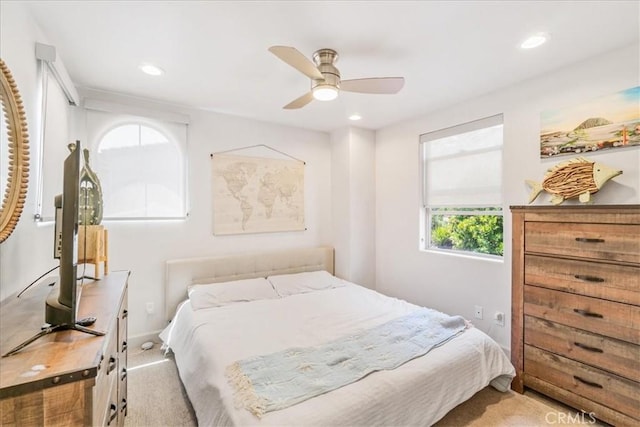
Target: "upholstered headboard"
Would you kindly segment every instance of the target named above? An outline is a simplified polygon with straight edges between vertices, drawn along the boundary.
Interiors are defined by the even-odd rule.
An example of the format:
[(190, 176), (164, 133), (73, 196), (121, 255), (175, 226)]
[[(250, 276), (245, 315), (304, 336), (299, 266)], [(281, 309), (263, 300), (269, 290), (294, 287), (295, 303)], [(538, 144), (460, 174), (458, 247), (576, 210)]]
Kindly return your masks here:
[(205, 283), (212, 283), (260, 277), (265, 277), (269, 275), (295, 273), (309, 271), (325, 270), (334, 273), (334, 250), (330, 247), (291, 249), (266, 252), (257, 252), (220, 256), (170, 260), (166, 262), (165, 291), (165, 314), (168, 321), (172, 319), (179, 304), (187, 298), (187, 287), (192, 284)]

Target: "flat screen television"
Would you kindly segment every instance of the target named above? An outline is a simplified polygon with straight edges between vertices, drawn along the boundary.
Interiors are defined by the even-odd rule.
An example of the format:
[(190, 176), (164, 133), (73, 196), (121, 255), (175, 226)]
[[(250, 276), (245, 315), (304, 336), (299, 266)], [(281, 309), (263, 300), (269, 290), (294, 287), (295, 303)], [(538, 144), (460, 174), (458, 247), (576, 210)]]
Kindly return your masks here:
[(79, 298), (77, 280), (77, 264), (79, 212), (81, 157), (80, 141), (76, 141), (75, 147), (70, 143), (71, 152), (64, 161), (63, 178), (63, 192), (55, 197), (54, 255), (54, 257), (59, 259), (59, 275), (58, 286), (53, 289), (46, 300), (45, 313), (45, 322), (51, 325), (72, 325), (76, 324), (77, 305)]
[(40, 337), (59, 330), (72, 329), (98, 336), (104, 335), (104, 332), (86, 328), (97, 320), (91, 316), (80, 320), (76, 319), (81, 289), (78, 285), (77, 270), (78, 237), (80, 200), (81, 156), (80, 142), (76, 140), (76, 144), (69, 144), (70, 153), (64, 161), (63, 180), (63, 193), (55, 197), (54, 258), (59, 259), (59, 278), (57, 284), (48, 295), (45, 305), (45, 319), (46, 325), (36, 334), (2, 356), (6, 357), (16, 353)]

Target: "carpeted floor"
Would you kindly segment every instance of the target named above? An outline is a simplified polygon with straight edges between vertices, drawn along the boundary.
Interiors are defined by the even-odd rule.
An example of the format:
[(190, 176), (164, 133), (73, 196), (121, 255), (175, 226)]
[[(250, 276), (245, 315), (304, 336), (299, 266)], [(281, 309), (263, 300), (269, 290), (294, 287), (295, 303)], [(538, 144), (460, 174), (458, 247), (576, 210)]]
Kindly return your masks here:
[(153, 349), (145, 351), (139, 350), (130, 352), (128, 356), (128, 366), (127, 373), (128, 383), (127, 398), (128, 408), (124, 426), (147, 426), (151, 427), (172, 426), (197, 426), (197, 421), (178, 375), (178, 371), (173, 358), (164, 356), (157, 343)]
[[(181, 384), (173, 358), (164, 358), (158, 344), (153, 349), (145, 351), (139, 350), (130, 352), (128, 359), (128, 414), (125, 420), (125, 426), (147, 426), (151, 427), (172, 426), (197, 426), (197, 421)], [(534, 427), (552, 425), (573, 425), (606, 426), (606, 424), (595, 423), (587, 416), (583, 419), (573, 410), (561, 404), (529, 391), (522, 395), (513, 392), (501, 393), (488, 386), (473, 397), (455, 408), (435, 425), (439, 427), (459, 427), (463, 426), (482, 427)]]

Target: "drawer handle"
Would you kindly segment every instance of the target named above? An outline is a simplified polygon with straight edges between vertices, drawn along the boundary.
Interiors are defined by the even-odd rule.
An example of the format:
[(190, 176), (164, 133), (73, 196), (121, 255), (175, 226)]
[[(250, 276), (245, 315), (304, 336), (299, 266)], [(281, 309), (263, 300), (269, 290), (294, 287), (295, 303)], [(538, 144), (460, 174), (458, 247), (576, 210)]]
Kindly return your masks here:
[(588, 310), (577, 309), (573, 309), (573, 311), (583, 316), (588, 317), (603, 318), (603, 315), (602, 315), (598, 313), (589, 312)]
[(604, 243), (605, 241), (604, 239), (596, 238), (592, 238), (578, 237), (574, 239), (578, 242), (587, 243)]
[(127, 318), (128, 314), (128, 310), (124, 309), (126, 310), (123, 310), (122, 315), (122, 319), (123, 319)]
[(574, 342), (574, 344), (575, 346), (591, 352), (603, 353), (603, 350), (599, 348), (588, 346), (584, 344), (578, 342)]
[(606, 280), (604, 279), (599, 277), (586, 275), (574, 275), (575, 278), (581, 280), (589, 282), (603, 282)]
[(125, 352), (127, 349), (127, 341), (123, 341), (122, 343), (121, 352)]
[(127, 400), (124, 398), (123, 398), (121, 403), (121, 407), (120, 411), (122, 412), (124, 411), (126, 416), (127, 406)]
[(573, 378), (580, 382), (581, 382), (589, 386), (597, 388), (603, 388), (603, 386), (597, 383), (588, 381), (578, 376), (574, 375)]
[(107, 375), (116, 368), (117, 363), (116, 362), (116, 358), (112, 356), (109, 359), (108, 369), (107, 371)]
[[(121, 381), (124, 381), (125, 380), (127, 376), (127, 372), (126, 368), (123, 368), (121, 374)], [(577, 346), (577, 343), (576, 344)]]
[(118, 413), (117, 406), (111, 402), (110, 407), (111, 414), (107, 423), (107, 425), (110, 425), (113, 420), (117, 417)]

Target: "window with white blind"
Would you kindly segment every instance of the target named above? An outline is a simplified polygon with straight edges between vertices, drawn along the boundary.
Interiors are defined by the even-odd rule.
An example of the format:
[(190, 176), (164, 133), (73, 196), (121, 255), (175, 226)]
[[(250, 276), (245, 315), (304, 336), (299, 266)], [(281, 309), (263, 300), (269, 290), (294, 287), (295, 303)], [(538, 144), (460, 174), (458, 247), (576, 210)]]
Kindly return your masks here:
[(37, 203), (34, 218), (39, 221), (53, 221), (55, 212), (54, 201), (56, 195), (62, 193), (63, 175), (63, 163), (69, 152), (67, 145), (73, 142), (70, 130), (73, 126), (73, 112), (69, 100), (58, 82), (47, 66), (43, 64), (40, 69), (41, 86), (40, 90), (41, 102), (41, 107), (38, 139), (34, 141), (40, 154), (34, 168), (36, 172), (37, 179), (36, 183)]
[(160, 120), (89, 110), (87, 114), (87, 127), (92, 148), (91, 164), (100, 181), (103, 194), (103, 216), (105, 220), (123, 220), (184, 219), (187, 213), (186, 166), (186, 148), (187, 124), (166, 122)]
[(503, 135), (502, 115), (500, 115), (421, 135), (420, 140), (423, 158), (423, 198), (425, 226), (423, 239), (425, 249), (478, 254), (501, 257), (503, 252), (502, 181), (502, 157)]

